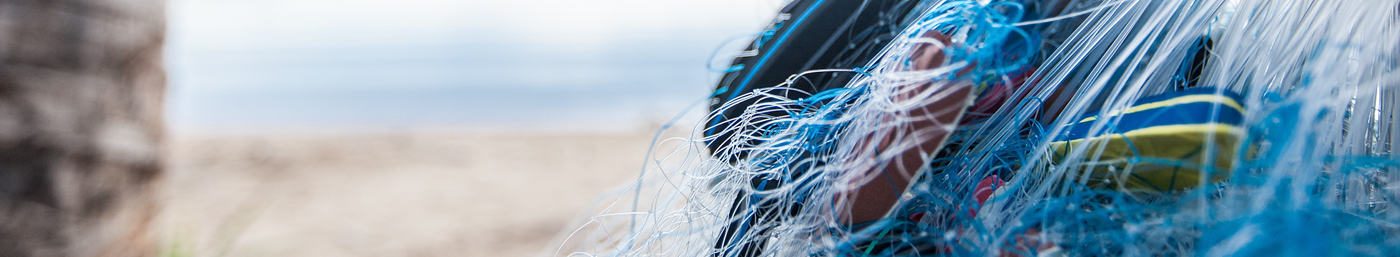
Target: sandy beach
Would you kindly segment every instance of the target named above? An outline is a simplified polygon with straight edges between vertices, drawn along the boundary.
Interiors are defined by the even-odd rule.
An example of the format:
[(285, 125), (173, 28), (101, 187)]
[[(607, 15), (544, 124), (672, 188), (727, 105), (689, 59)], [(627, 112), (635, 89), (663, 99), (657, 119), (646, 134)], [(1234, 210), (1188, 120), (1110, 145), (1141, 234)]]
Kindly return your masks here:
[(546, 245), (598, 195), (617, 188), (635, 178), (654, 132), (651, 128), (631, 131), (531, 131), (462, 129), (454, 130), (347, 132), (182, 133), (169, 138), (164, 210), (158, 218), (162, 225), (159, 236), (167, 256), (532, 256), (545, 255)]

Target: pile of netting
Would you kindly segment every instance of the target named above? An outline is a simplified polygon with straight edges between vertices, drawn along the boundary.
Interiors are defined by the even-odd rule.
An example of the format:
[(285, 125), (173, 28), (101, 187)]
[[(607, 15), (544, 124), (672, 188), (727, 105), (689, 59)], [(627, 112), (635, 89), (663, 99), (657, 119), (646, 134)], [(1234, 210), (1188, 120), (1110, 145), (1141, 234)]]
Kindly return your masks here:
[[(1389, 208), (1400, 201), (1400, 159), (1400, 111), (1400, 57), (1400, 1), (1130, 0), (1108, 1), (867, 1), (859, 7), (881, 9), (868, 23), (853, 17), (843, 24), (877, 24), (840, 32), (855, 37), (886, 34), (885, 40), (854, 40), (837, 53), (821, 48), (835, 66), (807, 65), (775, 86), (733, 82), (716, 92), (710, 118), (690, 137), (658, 141), (636, 182), (599, 203), (593, 211), (558, 238), (551, 254), (574, 256), (1127, 256), (1192, 255), (1307, 256), (1400, 254), (1400, 211)], [(802, 37), (785, 35), (782, 28), (817, 19), (803, 12), (821, 1), (786, 9), (742, 56), (765, 59), (723, 70), (740, 79), (758, 72), (768, 57), (763, 44), (784, 44)], [(897, 185), (894, 205), (873, 221), (856, 221), (855, 201), (865, 187)], [(891, 183), (884, 171), (915, 170), (905, 183)], [(934, 50), (939, 58), (921, 59)], [(812, 83), (836, 84), (825, 89)]]

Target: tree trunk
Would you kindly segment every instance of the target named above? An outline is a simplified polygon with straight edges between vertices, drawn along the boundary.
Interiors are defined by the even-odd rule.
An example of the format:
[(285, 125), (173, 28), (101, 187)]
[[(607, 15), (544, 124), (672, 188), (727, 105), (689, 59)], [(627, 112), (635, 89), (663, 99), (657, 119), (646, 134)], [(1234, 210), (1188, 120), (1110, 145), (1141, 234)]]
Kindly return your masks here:
[(148, 228), (158, 207), (155, 188), (162, 173), (161, 160), (163, 127), (162, 107), (165, 78), (162, 66), (162, 46), (164, 39), (164, 0), (6, 0), (0, 2), (0, 98), (0, 256), (152, 256), (153, 250)]

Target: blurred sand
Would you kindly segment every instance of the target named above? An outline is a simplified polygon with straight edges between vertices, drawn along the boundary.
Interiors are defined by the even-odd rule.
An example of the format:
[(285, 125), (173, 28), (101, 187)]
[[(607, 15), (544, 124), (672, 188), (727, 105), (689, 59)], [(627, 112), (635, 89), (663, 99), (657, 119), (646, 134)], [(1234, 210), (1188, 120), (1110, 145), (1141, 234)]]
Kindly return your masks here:
[(183, 256), (533, 256), (543, 254), (547, 243), (601, 193), (618, 188), (637, 176), (653, 130), (629, 132), (569, 132), (460, 130), (456, 131), (236, 133), (177, 135), (170, 138), (165, 209), (160, 217), (166, 252)]

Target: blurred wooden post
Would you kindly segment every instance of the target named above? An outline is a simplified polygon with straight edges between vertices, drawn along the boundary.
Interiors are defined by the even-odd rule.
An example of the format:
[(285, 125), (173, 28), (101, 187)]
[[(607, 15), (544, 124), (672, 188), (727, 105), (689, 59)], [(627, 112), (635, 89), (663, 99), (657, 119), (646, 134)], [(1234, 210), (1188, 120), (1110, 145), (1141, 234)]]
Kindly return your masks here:
[(164, 0), (0, 0), (0, 90), (0, 256), (153, 256), (154, 250), (149, 227), (158, 208), (155, 190), (162, 173), (161, 160), (163, 127), (162, 106), (165, 81), (162, 59), (165, 23)]

